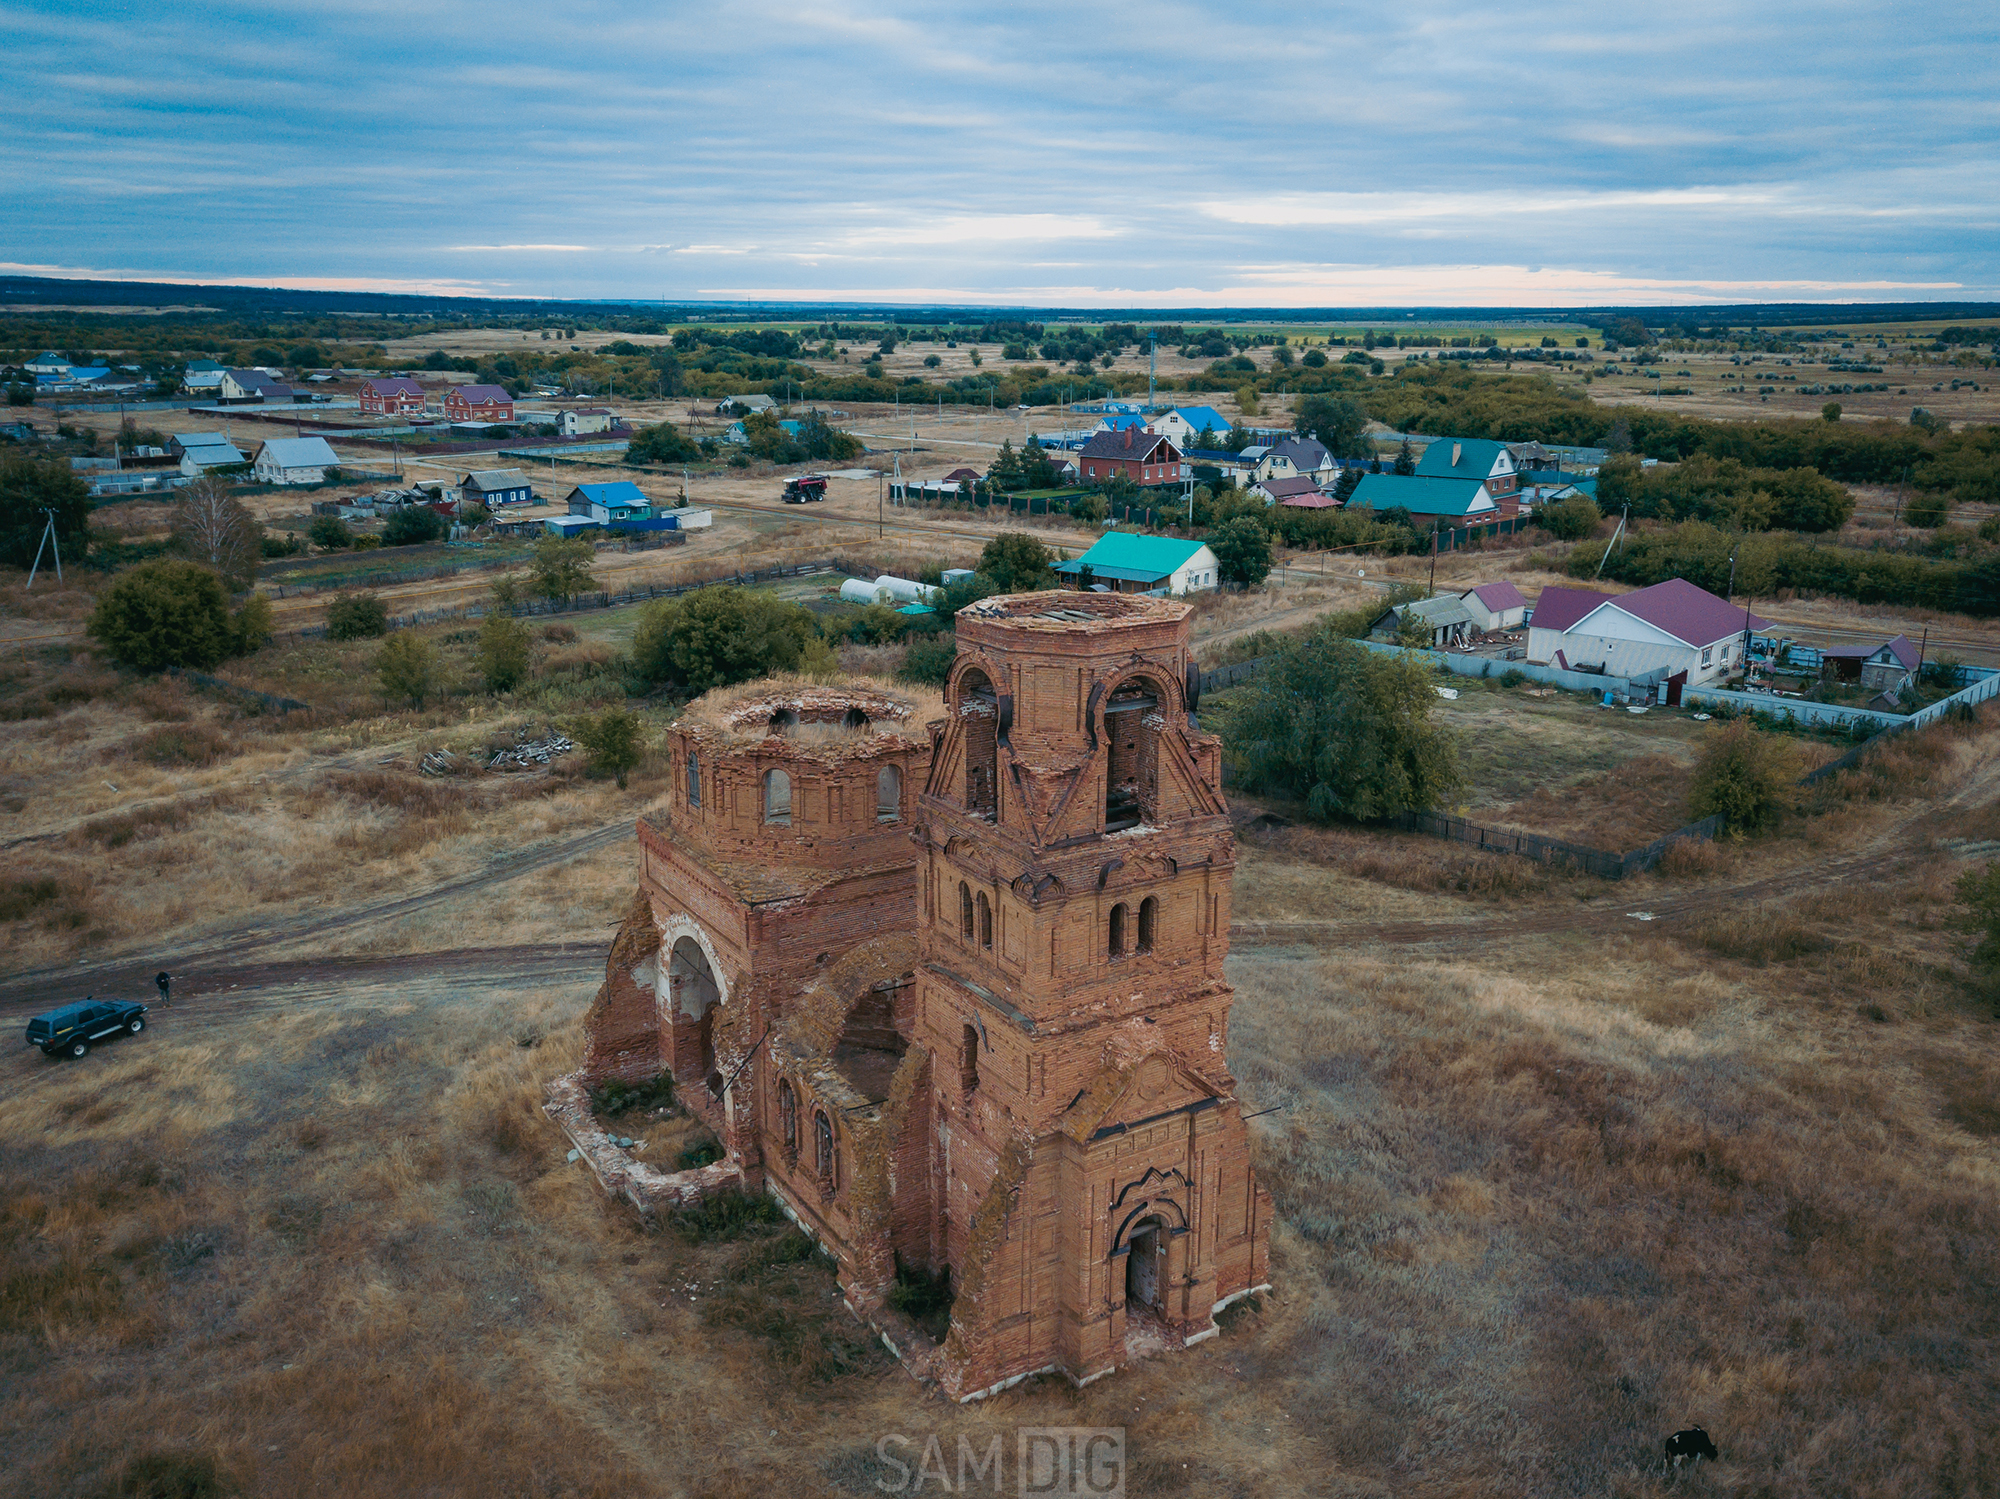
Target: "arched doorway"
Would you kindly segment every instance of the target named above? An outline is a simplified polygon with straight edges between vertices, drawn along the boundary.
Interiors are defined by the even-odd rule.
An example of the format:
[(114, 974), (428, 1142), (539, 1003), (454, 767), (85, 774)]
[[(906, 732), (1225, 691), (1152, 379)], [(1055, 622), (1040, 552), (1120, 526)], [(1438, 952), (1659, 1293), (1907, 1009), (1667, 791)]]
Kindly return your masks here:
[(1125, 1296), (1127, 1311), (1141, 1310), (1158, 1313), (1161, 1309), (1162, 1264), (1166, 1241), (1164, 1224), (1161, 1218), (1152, 1215), (1134, 1226), (1128, 1238)]
[(692, 936), (681, 936), (670, 949), (668, 971), (673, 1023), (677, 1034), (690, 1026), (695, 1034), (692, 1048), (675, 1047), (676, 1071), (681, 1080), (710, 1082), (717, 1074), (714, 1044), (714, 1029), (721, 992), (704, 949)]

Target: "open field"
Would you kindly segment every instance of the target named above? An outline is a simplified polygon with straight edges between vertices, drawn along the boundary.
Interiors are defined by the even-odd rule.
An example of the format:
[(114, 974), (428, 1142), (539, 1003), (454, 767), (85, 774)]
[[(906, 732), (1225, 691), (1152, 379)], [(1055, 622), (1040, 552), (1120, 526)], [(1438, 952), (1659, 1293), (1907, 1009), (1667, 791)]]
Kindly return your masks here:
[[(612, 841), (522, 837), (517, 803), (494, 803), (472, 825), (511, 830), (454, 866), (379, 863), (288, 917), (226, 890), (171, 963), (184, 979), (151, 1028), (71, 1067), (19, 1051), (0, 1065), (4, 1196), (0, 1495), (108, 1494), (143, 1475), (248, 1494), (868, 1495), (899, 1476), (875, 1454), (886, 1433), (986, 1443), (1023, 1425), (1124, 1426), (1134, 1495), (1664, 1494), (1647, 1468), (1665, 1431), (1699, 1420), (1724, 1453), (1694, 1491), (1790, 1494), (1976, 1492), (2000, 1466), (1988, 1398), (2000, 1350), (1985, 1270), (2000, 1162), (2000, 1043), (1957, 979), (1941, 835), (1993, 837), (2000, 726), (1933, 733), (1765, 843), (1720, 850), (1709, 868), (1619, 889), (1587, 881), (1459, 890), (1507, 861), (1432, 842), (1247, 831), (1239, 869), (1231, 1060), (1254, 1109), (1260, 1166), (1280, 1206), (1271, 1296), (1198, 1350), (1134, 1367), (1080, 1392), (1038, 1381), (970, 1409), (930, 1400), (844, 1318), (823, 1269), (783, 1262), (781, 1240), (687, 1241), (607, 1204), (534, 1108), (542, 1080), (574, 1064), (576, 1027), (632, 875), (628, 823), (647, 795), (600, 793)], [(48, 979), (0, 978), (0, 1016), (12, 1023), (47, 999)], [(153, 951), (140, 947), (88, 981), (117, 992), (152, 970)], [(569, 840), (584, 862), (508, 869), (507, 858)], [(81, 713), (96, 749), (108, 706)]]

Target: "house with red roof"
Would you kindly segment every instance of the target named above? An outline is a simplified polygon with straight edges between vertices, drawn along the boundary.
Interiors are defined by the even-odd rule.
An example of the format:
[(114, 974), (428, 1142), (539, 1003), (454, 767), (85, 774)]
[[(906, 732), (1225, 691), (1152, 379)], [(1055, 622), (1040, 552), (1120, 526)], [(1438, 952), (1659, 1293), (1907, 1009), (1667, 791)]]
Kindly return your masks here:
[(1479, 585), (1461, 595), (1476, 628), (1480, 633), (1517, 628), (1525, 621), (1527, 600), (1512, 582), (1503, 581)]
[(1529, 662), (1574, 671), (1600, 672), (1613, 677), (1665, 681), (1670, 702), (1678, 701), (1679, 689), (1723, 677), (1743, 666), (1746, 634), (1769, 628), (1767, 621), (1682, 579), (1670, 579), (1635, 592), (1612, 596), (1585, 590), (1545, 588), (1530, 620)]
[(385, 415), (422, 414), (425, 408), (424, 392), (418, 382), (411, 377), (379, 377), (364, 381), (359, 392), (359, 408), (362, 413)]
[(511, 422), (514, 418), (512, 397), (503, 387), (495, 385), (471, 384), (451, 387), (444, 396), (443, 411), (449, 421)]

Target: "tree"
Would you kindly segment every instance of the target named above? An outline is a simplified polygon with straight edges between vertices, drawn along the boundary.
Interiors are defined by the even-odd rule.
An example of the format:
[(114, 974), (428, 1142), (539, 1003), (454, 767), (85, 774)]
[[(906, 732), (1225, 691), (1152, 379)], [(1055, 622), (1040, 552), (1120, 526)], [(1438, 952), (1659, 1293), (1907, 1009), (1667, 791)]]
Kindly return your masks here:
[(274, 617), (270, 602), (264, 595), (252, 593), (243, 600), (231, 622), (232, 643), (230, 654), (239, 657), (253, 654), (269, 642), (274, 632)]
[(387, 548), (424, 544), (438, 541), (445, 533), (446, 527), (443, 517), (426, 505), (409, 505), (397, 510), (385, 524), (381, 544)]
[(1903, 509), (1903, 519), (1912, 526), (1927, 529), (1936, 529), (1942, 526), (1948, 518), (1952, 507), (1951, 495), (1943, 492), (1921, 492), (1911, 497)]
[(1363, 456), (1368, 450), (1365, 434), (1368, 417), (1359, 404), (1348, 398), (1314, 394), (1299, 399), (1295, 417), (1295, 427), (1301, 434), (1315, 438), (1337, 457)]
[(1028, 533), (1002, 532), (984, 546), (975, 571), (988, 577), (1000, 593), (1022, 593), (1054, 588), (1058, 584), (1050, 565), (1054, 559), (1048, 548)]
[(1694, 770), (1689, 797), (1690, 812), (1697, 819), (1721, 813), (1726, 832), (1748, 835), (1772, 824), (1790, 804), (1798, 775), (1796, 750), (1789, 742), (1739, 721), (1709, 735)]
[(100, 597), (86, 630), (119, 663), (140, 671), (157, 671), (172, 667), (208, 668), (229, 656), (236, 644), (225, 587), (216, 573), (191, 560), (163, 559), (142, 564), (121, 575)]
[(332, 640), (345, 640), (382, 637), (387, 631), (386, 604), (377, 594), (341, 592), (328, 605), (328, 635)]
[[(72, 564), (82, 561), (86, 551), (91, 510), (87, 486), (63, 460), (38, 460), (11, 453), (0, 459), (0, 559), (26, 570), (30, 567), (43, 540), (50, 517), (44, 512), (53, 510), (57, 543), (65, 560)], [(44, 566), (48, 565), (47, 552), (43, 552)]]
[(579, 719), (571, 730), (575, 739), (586, 751), (588, 768), (595, 774), (614, 776), (620, 789), (626, 789), (629, 771), (639, 764), (643, 755), (642, 721), (628, 709), (613, 707), (598, 715)]
[(648, 606), (635, 632), (632, 650), (635, 670), (647, 680), (676, 687), (694, 695), (722, 686), (778, 672), (814, 668), (827, 652), (810, 612), (766, 592), (716, 584)]
[(1826, 402), (1821, 409), (1821, 416), (1824, 421), (1831, 423), (1840, 422), (1843, 409), (1839, 402)]
[(1246, 383), (1237, 390), (1236, 395), (1237, 403), (1244, 417), (1253, 417), (1259, 414), (1260, 407), (1258, 390), (1254, 384)]
[(261, 550), (262, 528), (248, 510), (233, 496), (227, 483), (212, 476), (203, 476), (180, 490), (169, 529), (176, 546), (188, 556), (212, 569), (234, 588), (246, 588), (254, 577)]
[(567, 538), (550, 536), (538, 542), (531, 564), (532, 586), (537, 596), (567, 605), (582, 593), (596, 590), (599, 583), (591, 567), (596, 553), (590, 541), (581, 537)]
[(1582, 540), (1594, 532), (1602, 517), (1596, 505), (1587, 497), (1577, 496), (1542, 508), (1535, 515), (1536, 523), (1559, 539), (1570, 541)]
[(912, 642), (896, 674), (899, 680), (922, 685), (943, 686), (956, 660), (955, 636), (949, 632), (939, 632)]
[(1253, 588), (1261, 583), (1271, 570), (1272, 560), (1268, 535), (1260, 522), (1248, 515), (1240, 515), (1227, 521), (1204, 538), (1206, 544), (1216, 557), (1222, 580)]
[(700, 461), (700, 449), (693, 440), (669, 422), (641, 428), (631, 437), (626, 454), (626, 461), (636, 463), (686, 464)]
[(430, 643), (406, 630), (390, 635), (377, 654), (374, 665), (385, 695), (390, 701), (407, 700), (413, 707), (422, 708), (425, 699), (437, 690), (435, 653)]
[(987, 482), (996, 491), (1002, 493), (1013, 493), (1025, 487), (1025, 475), (1020, 457), (1013, 447), (1010, 438), (1003, 438), (1003, 443), (988, 471)]
[(1392, 472), (1397, 475), (1410, 476), (1416, 473), (1416, 461), (1409, 441), (1406, 436), (1401, 442), (1393, 466)]
[(6, 385), (6, 403), (12, 407), (27, 407), (34, 405), (34, 387), (19, 381)]
[(355, 539), (353, 533), (344, 520), (336, 516), (318, 516), (308, 528), (308, 538), (313, 545), (324, 551), (344, 550), (352, 547)]
[(1622, 414), (1615, 419), (1604, 440), (1604, 447), (1608, 455), (1629, 454), (1634, 447), (1629, 419)]
[(1358, 487), (1364, 471), (1356, 465), (1341, 468), (1335, 486), (1334, 497), (1343, 507), (1347, 504)]
[(1323, 625), (1281, 646), (1236, 704), (1220, 712), (1225, 747), (1244, 787), (1300, 800), (1315, 819), (1374, 818), (1449, 804), (1464, 787), (1456, 736), (1430, 718), (1437, 700), (1430, 673), (1410, 659), (1369, 652)]
[(498, 608), (491, 608), (482, 623), (478, 640), (478, 658), (482, 676), (491, 692), (510, 691), (528, 675), (531, 662), (531, 643), (529, 630), (523, 622)]

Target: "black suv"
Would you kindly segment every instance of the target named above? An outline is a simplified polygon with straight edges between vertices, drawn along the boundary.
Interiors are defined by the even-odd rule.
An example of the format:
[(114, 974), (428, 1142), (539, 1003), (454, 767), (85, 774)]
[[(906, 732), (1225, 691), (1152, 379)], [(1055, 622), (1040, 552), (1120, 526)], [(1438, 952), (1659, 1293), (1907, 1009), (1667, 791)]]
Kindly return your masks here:
[(78, 1059), (87, 1055), (93, 1043), (121, 1032), (136, 1034), (144, 1029), (147, 1006), (141, 1003), (113, 1000), (97, 1000), (93, 997), (63, 1006), (32, 1019), (27, 1026), (26, 1040), (51, 1057), (61, 1053)]

